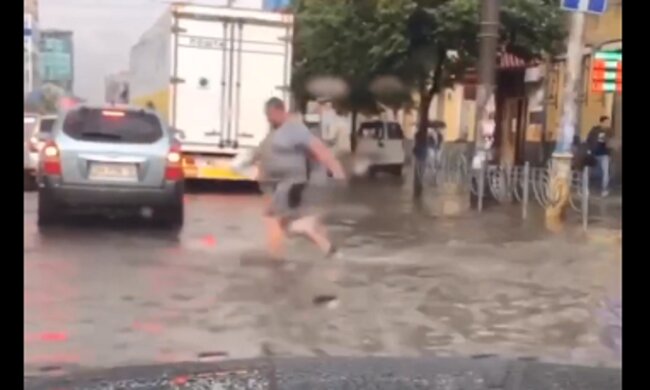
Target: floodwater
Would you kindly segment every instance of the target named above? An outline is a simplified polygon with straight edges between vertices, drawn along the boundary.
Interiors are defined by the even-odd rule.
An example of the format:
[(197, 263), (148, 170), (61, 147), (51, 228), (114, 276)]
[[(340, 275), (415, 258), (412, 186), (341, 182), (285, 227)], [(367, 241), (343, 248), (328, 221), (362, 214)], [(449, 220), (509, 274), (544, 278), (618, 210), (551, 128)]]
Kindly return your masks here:
[(25, 193), (25, 373), (49, 367), (108, 367), (134, 364), (275, 356), (467, 356), (489, 354), (592, 366), (620, 366), (620, 359), (603, 338), (602, 301), (620, 299), (621, 259), (620, 231), (615, 223), (605, 223), (606, 211), (585, 235), (575, 223), (560, 233), (548, 232), (534, 215), (524, 223), (516, 206), (489, 207), (480, 215), (473, 211), (458, 217), (432, 217), (413, 205), (407, 187), (388, 181), (337, 189), (328, 224), (343, 253), (342, 260), (326, 261), (305, 240), (292, 239), (288, 261), (280, 264), (260, 256), (263, 239), (262, 208), (260, 196), (250, 191), (195, 191), (186, 196), (186, 224), (180, 234), (164, 232), (133, 221), (87, 220), (42, 233), (36, 227), (36, 193)]

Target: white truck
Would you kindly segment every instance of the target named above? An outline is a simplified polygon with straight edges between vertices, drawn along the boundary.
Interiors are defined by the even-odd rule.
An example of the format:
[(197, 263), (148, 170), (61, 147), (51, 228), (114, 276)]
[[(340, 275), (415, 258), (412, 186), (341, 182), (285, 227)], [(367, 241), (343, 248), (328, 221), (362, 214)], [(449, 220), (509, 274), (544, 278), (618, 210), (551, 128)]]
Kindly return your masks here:
[(279, 97), (289, 104), (293, 26), (293, 15), (255, 10), (183, 4), (172, 4), (131, 50), (129, 72), (129, 92), (131, 104), (155, 109), (178, 132), (182, 147), (184, 176), (191, 179), (250, 180), (230, 168), (233, 157), (248, 148), (257, 147), (269, 129), (264, 112), (264, 103), (271, 97)]

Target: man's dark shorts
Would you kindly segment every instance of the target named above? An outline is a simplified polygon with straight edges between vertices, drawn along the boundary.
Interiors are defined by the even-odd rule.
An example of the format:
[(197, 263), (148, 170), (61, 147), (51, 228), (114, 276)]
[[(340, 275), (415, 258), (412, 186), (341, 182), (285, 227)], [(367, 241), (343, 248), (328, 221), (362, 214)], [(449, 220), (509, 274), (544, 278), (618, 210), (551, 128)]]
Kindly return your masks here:
[(289, 182), (282, 181), (278, 182), (271, 182), (261, 183), (260, 186), (263, 193), (271, 196), (271, 202), (266, 211), (266, 215), (290, 220), (305, 216), (307, 212), (305, 195), (308, 184), (303, 182)]

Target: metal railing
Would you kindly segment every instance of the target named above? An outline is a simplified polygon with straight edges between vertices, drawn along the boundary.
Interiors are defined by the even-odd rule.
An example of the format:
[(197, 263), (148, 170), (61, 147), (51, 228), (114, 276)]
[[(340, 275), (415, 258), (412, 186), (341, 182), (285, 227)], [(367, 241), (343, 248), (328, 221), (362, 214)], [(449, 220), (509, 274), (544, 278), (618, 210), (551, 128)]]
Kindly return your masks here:
[[(459, 151), (452, 152), (443, 151), (436, 160), (429, 160), (416, 166), (415, 174), (421, 175), (423, 185), (430, 191), (441, 191), (450, 185), (458, 189), (463, 189), (477, 198), (477, 211), (482, 212), (485, 206), (485, 201), (488, 197), (500, 204), (520, 204), (522, 219), (528, 219), (530, 212), (531, 200), (541, 207), (546, 208), (552, 207), (562, 201), (559, 194), (554, 192), (550, 185), (553, 169), (551, 163), (541, 167), (533, 167), (528, 163), (521, 165), (505, 165), (485, 164), (479, 169), (471, 169), (463, 152)], [(572, 171), (569, 189), (569, 199), (570, 209), (581, 214), (583, 228), (587, 230), (589, 213), (589, 167), (579, 171)]]
[(463, 152), (457, 150), (443, 149), (434, 157), (431, 156), (423, 162), (414, 161), (415, 167), (415, 174), (418, 175), (423, 185), (431, 189), (438, 190), (452, 186), (466, 188), (469, 183), (468, 179), (471, 173), (465, 156)]

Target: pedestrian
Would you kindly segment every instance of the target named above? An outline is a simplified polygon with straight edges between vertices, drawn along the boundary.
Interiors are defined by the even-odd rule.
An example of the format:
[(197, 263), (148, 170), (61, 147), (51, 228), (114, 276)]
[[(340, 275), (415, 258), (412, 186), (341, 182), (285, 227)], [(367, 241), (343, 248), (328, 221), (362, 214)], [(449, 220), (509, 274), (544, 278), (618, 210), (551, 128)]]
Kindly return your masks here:
[(430, 123), (428, 131), (427, 143), (428, 151), (428, 158), (434, 163), (436, 167), (440, 165), (441, 160), (442, 156), (442, 151), (444, 139), (444, 131), (446, 128), (445, 122), (439, 120), (435, 120)]
[(418, 142), (417, 138), (419, 134), (416, 131), (416, 138), (413, 150), (413, 154), (416, 174), (420, 176), (421, 180), (430, 175), (435, 175), (435, 171), (439, 166), (441, 162), (441, 153), (444, 140), (443, 132), (446, 127), (445, 123), (439, 120), (435, 120), (428, 123), (425, 135), (424, 142)]
[(609, 195), (609, 178), (610, 156), (610, 150), (608, 144), (610, 136), (609, 121), (609, 116), (601, 116), (598, 125), (594, 126), (590, 131), (587, 138), (587, 143), (589, 154), (595, 159), (596, 165), (600, 173), (601, 183), (601, 193), (604, 198)]
[(321, 216), (308, 190), (319, 190), (310, 185), (310, 173), (320, 164), (331, 173), (334, 179), (343, 180), (345, 176), (342, 166), (325, 144), (310, 132), (308, 128), (298, 119), (290, 117), (282, 100), (278, 98), (270, 98), (265, 105), (266, 116), (271, 126), (271, 130), (261, 145), (255, 158), (258, 163), (258, 179), (265, 195), (266, 205), (267, 240), (269, 254), (275, 258), (282, 258), (284, 254), (284, 246), (287, 233), (293, 233), (303, 235), (313, 242), (328, 257), (336, 254), (336, 248), (329, 239), (327, 231), (321, 220)]

